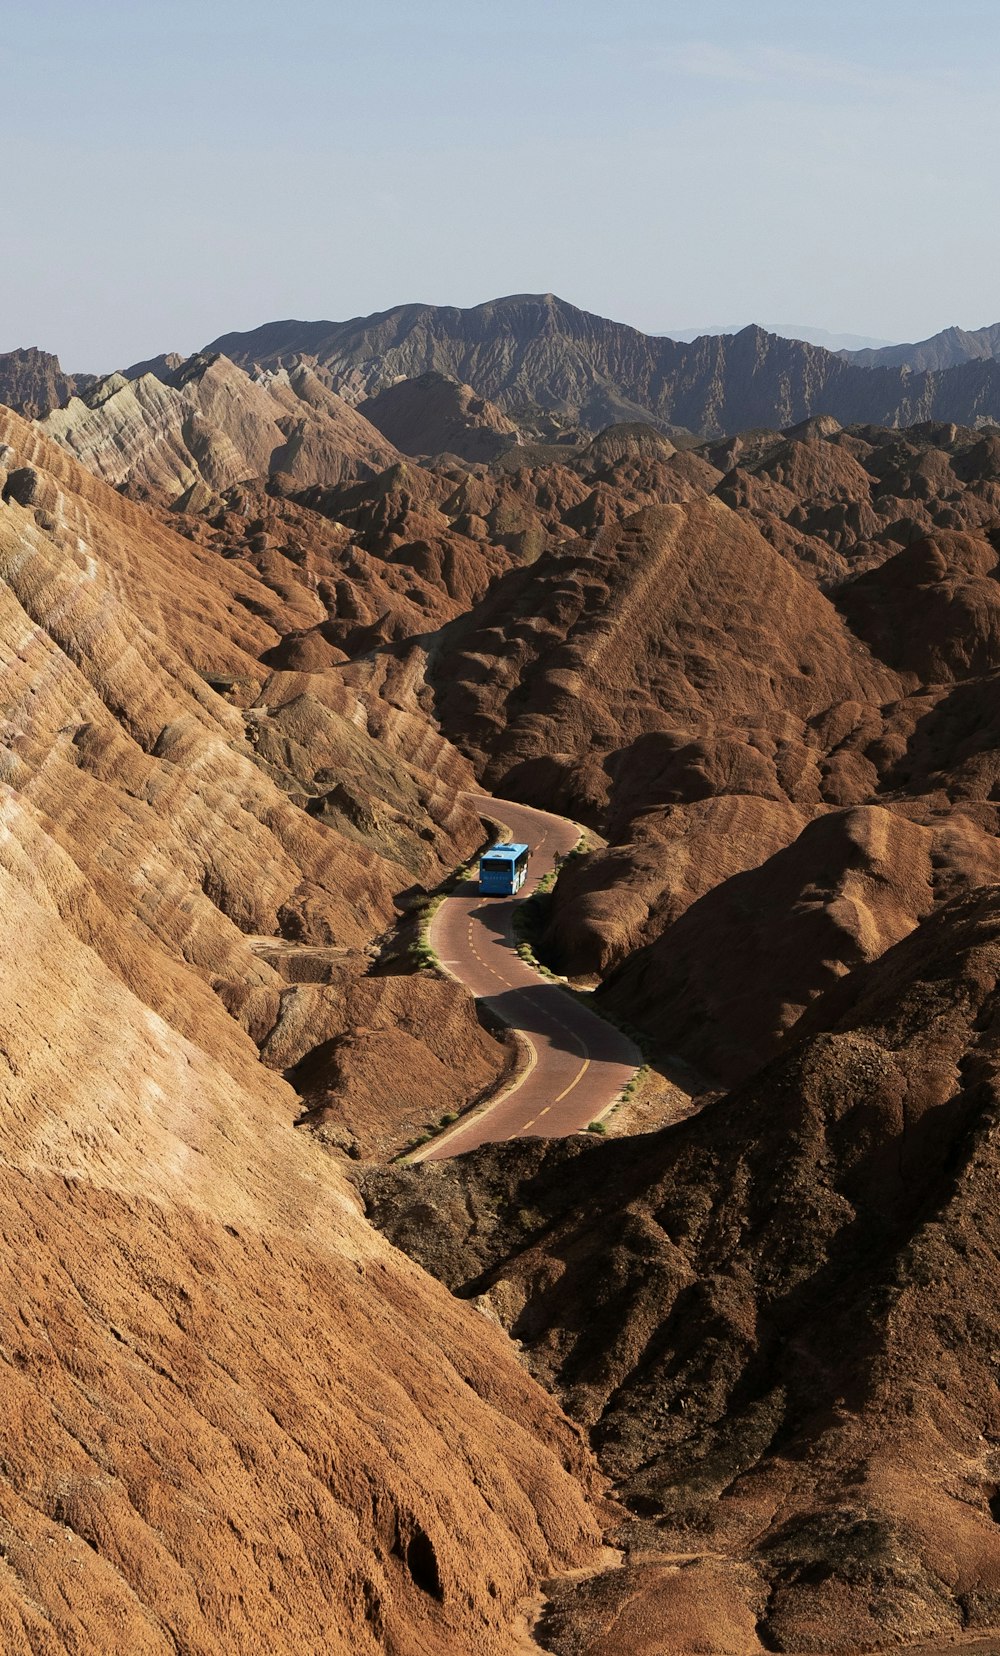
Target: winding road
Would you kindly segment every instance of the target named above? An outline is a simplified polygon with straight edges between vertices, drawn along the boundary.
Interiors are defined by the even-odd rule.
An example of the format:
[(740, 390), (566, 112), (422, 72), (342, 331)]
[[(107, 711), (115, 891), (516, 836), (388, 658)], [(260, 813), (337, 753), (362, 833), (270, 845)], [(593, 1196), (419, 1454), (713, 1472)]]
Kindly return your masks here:
[(429, 940), (446, 970), (462, 982), (504, 1022), (519, 1031), (527, 1048), (528, 1063), (512, 1087), (408, 1157), (413, 1161), (457, 1156), (482, 1144), (529, 1136), (563, 1136), (581, 1130), (605, 1111), (643, 1061), (632, 1041), (559, 987), (540, 976), (518, 956), (512, 928), (514, 909), (578, 841), (579, 829), (564, 818), (508, 801), (472, 794), (466, 800), (484, 815), (505, 824), (514, 839), (532, 847), (528, 881), (517, 898), (481, 897), (476, 879), (463, 882), (441, 905), (431, 923)]

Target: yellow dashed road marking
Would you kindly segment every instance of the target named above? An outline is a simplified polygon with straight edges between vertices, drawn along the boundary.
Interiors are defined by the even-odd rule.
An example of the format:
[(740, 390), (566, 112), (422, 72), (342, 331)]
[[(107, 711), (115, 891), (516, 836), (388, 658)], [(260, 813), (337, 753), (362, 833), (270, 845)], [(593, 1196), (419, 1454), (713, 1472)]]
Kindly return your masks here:
[(577, 1075), (565, 1090), (553, 1101), (557, 1103), (567, 1096), (580, 1081), (590, 1065), (590, 1060), (588, 1057), (585, 1061)]

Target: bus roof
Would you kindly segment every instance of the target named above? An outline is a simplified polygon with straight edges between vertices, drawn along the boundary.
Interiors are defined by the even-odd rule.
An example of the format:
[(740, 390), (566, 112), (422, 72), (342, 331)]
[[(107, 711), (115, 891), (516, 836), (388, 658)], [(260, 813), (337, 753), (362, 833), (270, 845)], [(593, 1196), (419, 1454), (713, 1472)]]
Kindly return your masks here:
[(531, 850), (527, 844), (519, 843), (507, 843), (489, 848), (488, 852), (484, 853), (482, 860), (492, 860), (497, 858), (508, 859), (514, 859), (522, 853)]

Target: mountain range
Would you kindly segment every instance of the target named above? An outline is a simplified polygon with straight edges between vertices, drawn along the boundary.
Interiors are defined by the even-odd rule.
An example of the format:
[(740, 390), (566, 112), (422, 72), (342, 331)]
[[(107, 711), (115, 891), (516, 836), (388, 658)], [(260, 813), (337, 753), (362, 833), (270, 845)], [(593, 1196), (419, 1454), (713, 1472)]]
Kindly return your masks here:
[(992, 360), (1000, 356), (1000, 322), (971, 332), (952, 326), (927, 339), (917, 343), (890, 345), (880, 348), (855, 350), (846, 354), (857, 366), (882, 367), (904, 366), (916, 372), (953, 368), (965, 362)]
[(904, 425), (930, 419), (969, 424), (1000, 419), (1000, 373), (992, 354), (1000, 345), (1000, 328), (958, 338), (956, 329), (922, 345), (847, 357), (750, 326), (733, 336), (704, 337), (688, 343), (646, 335), (628, 326), (595, 316), (550, 294), (513, 296), (468, 309), (412, 305), (342, 323), (273, 322), (250, 332), (223, 335), (207, 346), (246, 367), (277, 368), (302, 355), (315, 357), (340, 393), (352, 401), (379, 393), (395, 380), (437, 370), (467, 383), (510, 415), (538, 406), (591, 431), (623, 419), (645, 418), (711, 436), (755, 426), (782, 428), (818, 413), (829, 413), (845, 424)]
[[(846, 424), (901, 426), (931, 419), (971, 425), (1000, 421), (1000, 323), (971, 333), (953, 327), (921, 343), (845, 352), (783, 337), (752, 324), (734, 334), (704, 335), (688, 342), (648, 335), (545, 294), (504, 297), (467, 309), (414, 303), (342, 322), (285, 320), (219, 336), (195, 360), (223, 356), (254, 376), (288, 372), (305, 363), (344, 403), (371, 405), (400, 381), (435, 374), (467, 388), (467, 396), (494, 404), (493, 438), (480, 441), (495, 451), (503, 420), (519, 423), (531, 438), (553, 441), (572, 428), (591, 434), (614, 422), (640, 420), (712, 437), (753, 427), (780, 429), (823, 412)], [(51, 412), (73, 396), (92, 397), (99, 379), (65, 374), (55, 357), (34, 348), (0, 355), (0, 398), (29, 417)], [(123, 379), (155, 378), (174, 387), (186, 359), (171, 353), (123, 370)]]

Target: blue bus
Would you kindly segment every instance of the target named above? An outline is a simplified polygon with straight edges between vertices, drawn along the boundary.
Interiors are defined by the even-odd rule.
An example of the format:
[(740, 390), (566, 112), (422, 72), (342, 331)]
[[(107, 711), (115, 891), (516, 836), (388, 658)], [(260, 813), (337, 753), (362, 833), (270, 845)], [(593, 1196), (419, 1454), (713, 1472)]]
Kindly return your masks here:
[(493, 846), (481, 857), (479, 867), (479, 888), (481, 893), (487, 895), (513, 895), (523, 886), (526, 876), (529, 858), (529, 846), (521, 843), (507, 843)]

